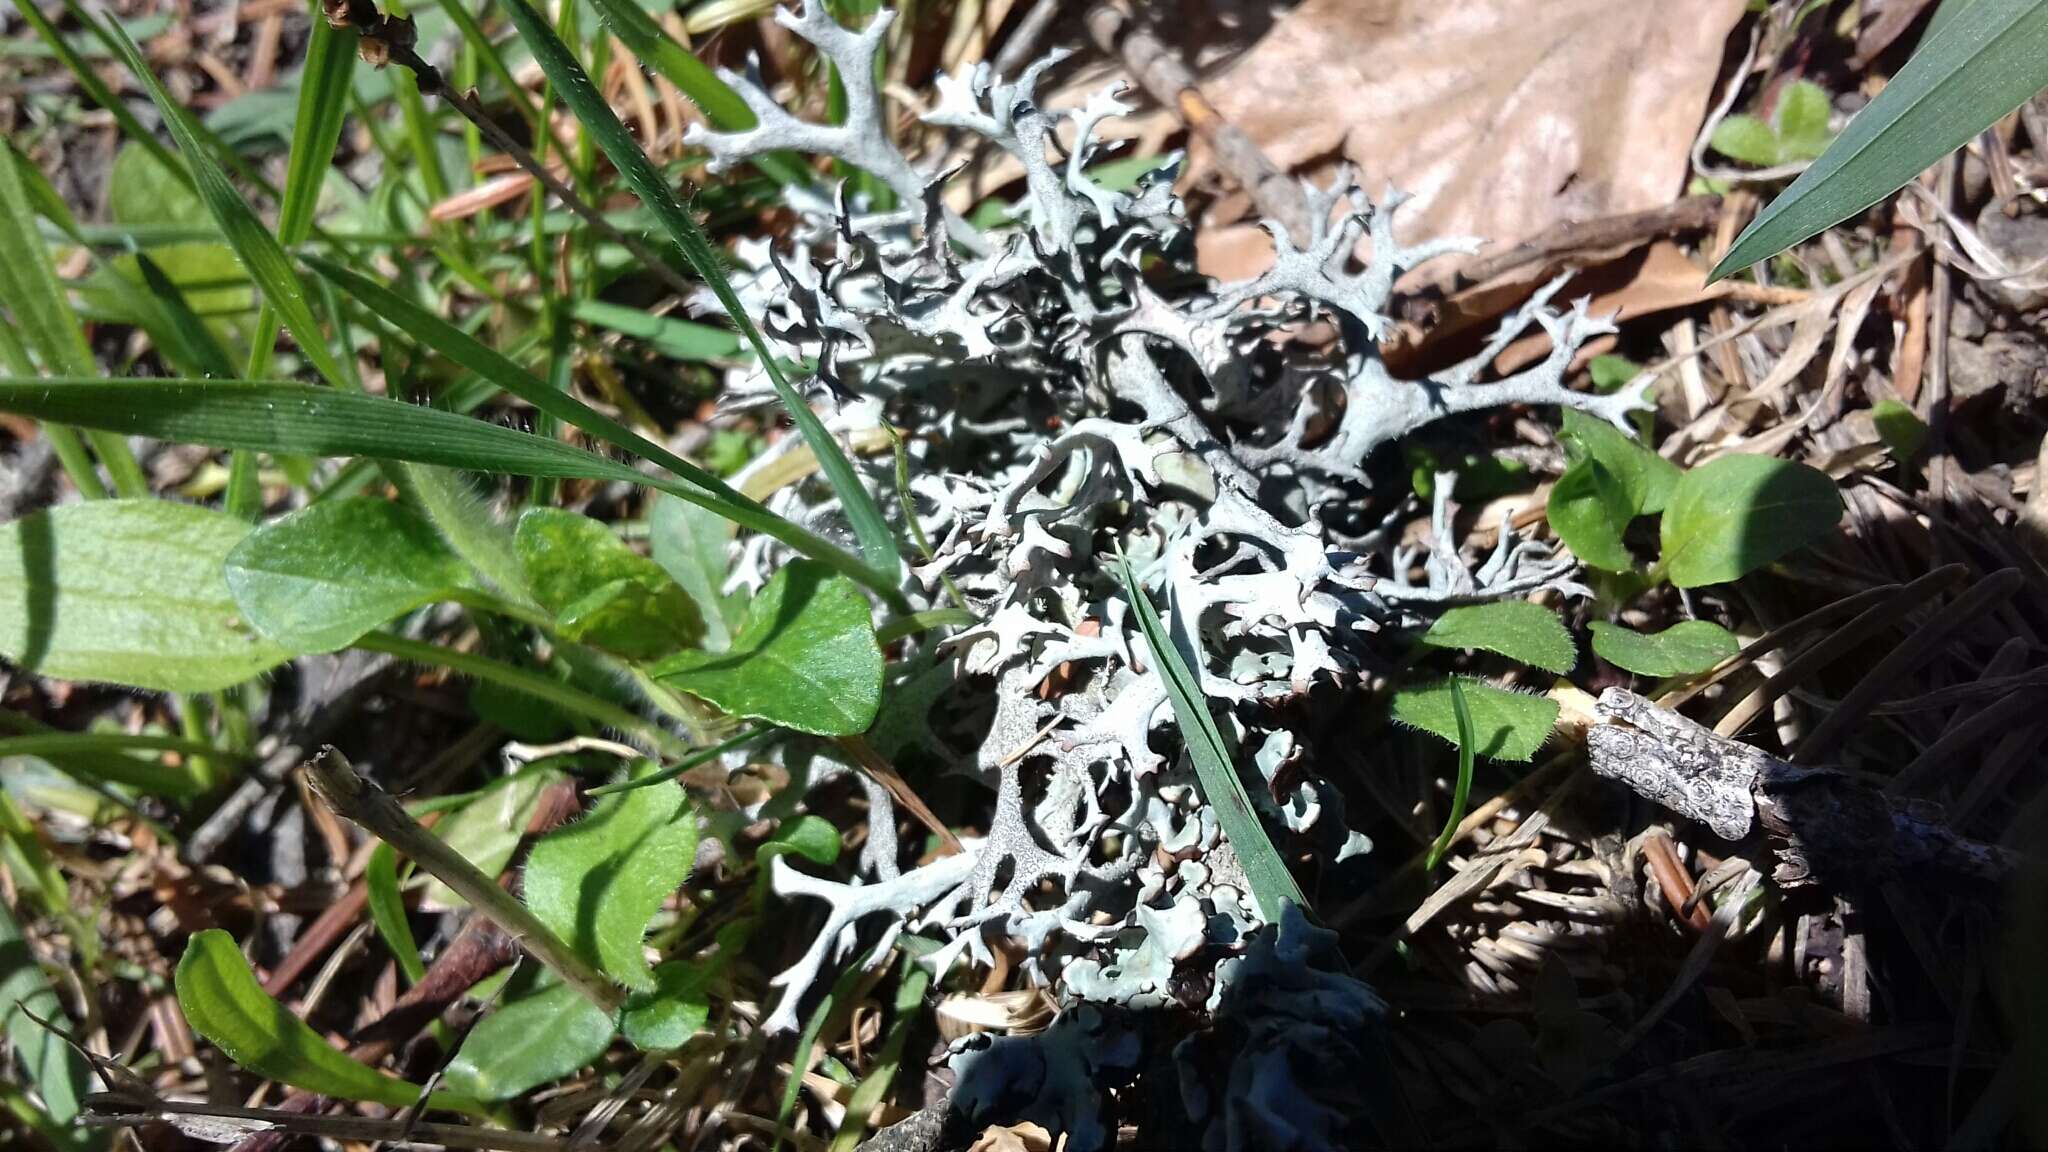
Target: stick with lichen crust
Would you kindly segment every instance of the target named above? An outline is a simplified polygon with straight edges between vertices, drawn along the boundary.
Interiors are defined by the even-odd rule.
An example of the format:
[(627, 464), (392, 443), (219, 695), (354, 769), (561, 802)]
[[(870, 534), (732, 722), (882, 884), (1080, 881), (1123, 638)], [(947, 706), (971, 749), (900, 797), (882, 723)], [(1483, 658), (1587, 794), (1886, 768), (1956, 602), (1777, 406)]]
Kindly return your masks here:
[(529, 952), (600, 1009), (612, 1015), (622, 1007), (626, 993), (580, 955), (492, 879), (418, 823), (380, 787), (360, 775), (338, 750), (328, 745), (304, 767), (314, 790), (331, 809), (388, 843), (448, 887), (520, 943)]

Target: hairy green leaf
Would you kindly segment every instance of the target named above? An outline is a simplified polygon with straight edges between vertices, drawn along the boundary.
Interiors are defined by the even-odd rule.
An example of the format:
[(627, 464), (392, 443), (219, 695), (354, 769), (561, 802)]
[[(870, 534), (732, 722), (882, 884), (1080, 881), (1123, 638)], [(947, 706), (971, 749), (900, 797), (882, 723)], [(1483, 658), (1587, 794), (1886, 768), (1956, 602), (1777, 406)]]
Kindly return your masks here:
[(653, 969), (655, 988), (629, 996), (621, 1015), (621, 1031), (627, 1040), (644, 1051), (663, 1051), (678, 1048), (703, 1026), (709, 1015), (708, 987), (716, 971), (712, 965), (678, 960), (661, 963)]
[(1635, 565), (1635, 558), (1624, 542), (1623, 534), (1635, 513), (1626, 485), (1598, 460), (1588, 457), (1570, 464), (1552, 487), (1545, 515), (1552, 529), (1578, 559), (1588, 565), (1609, 571), (1626, 571)]
[(1616, 666), (1641, 675), (1661, 677), (1702, 673), (1740, 650), (1739, 642), (1726, 628), (1708, 621), (1682, 621), (1658, 633), (1643, 633), (1600, 620), (1590, 623), (1594, 653)]
[[(1529, 761), (1548, 739), (1560, 707), (1550, 698), (1501, 688), (1474, 678), (1460, 678), (1460, 685), (1476, 738), (1474, 752), (1491, 758), (1512, 761)], [(1397, 723), (1426, 731), (1456, 745), (1460, 731), (1456, 702), (1448, 679), (1404, 686), (1395, 691), (1390, 702), (1390, 714)]]
[[(1153, 662), (1164, 680), (1189, 759), (1194, 766), (1204, 800), (1211, 805), (1242, 866), (1257, 907), (1268, 922), (1278, 922), (1285, 906), (1291, 902), (1306, 913), (1309, 905), (1264, 829), (1236, 770), (1232, 749), (1216, 724), (1194, 670), (1202, 659), (1198, 641), (1194, 636), (1171, 637), (1126, 557), (1119, 556), (1119, 573), (1125, 597), (1131, 605)], [(1175, 639), (1184, 642), (1189, 651), (1183, 651)]]
[(240, 682), (294, 655), (243, 624), (223, 575), (224, 560), (250, 529), (246, 522), (206, 509), (159, 500), (122, 500), (58, 506), (0, 526), (0, 653), (31, 671), (56, 679), (109, 682), (163, 691), (214, 691)]
[(593, 85), (587, 73), (544, 18), (527, 0), (505, 0), (503, 7), (560, 96), (650, 210), (753, 347), (778, 396), (818, 460), (859, 539), (869, 567), (893, 581), (901, 574), (901, 564), (895, 536), (837, 441), (788, 380), (736, 294), (711, 243), (676, 198), (667, 179), (661, 175)]
[(1676, 487), (1661, 522), (1662, 565), (1667, 578), (1681, 589), (1728, 582), (1833, 533), (1843, 511), (1843, 501), (1832, 479), (1807, 465), (1772, 457), (1739, 454), (1724, 456), (1686, 472)]
[(1709, 276), (1709, 284), (1777, 253), (1876, 203), (2048, 85), (2048, 4), (2040, 0), (1975, 0), (1967, 5), (1943, 4), (1942, 16), (1910, 60), (1851, 122), (1831, 146), (1747, 227)]
[(660, 565), (630, 549), (607, 525), (576, 513), (554, 508), (531, 508), (521, 515), (514, 538), (528, 585), (540, 604), (556, 616), (563, 636), (630, 658), (649, 660), (697, 643), (704, 631), (695, 603)]
[(263, 990), (232, 937), (225, 931), (210, 928), (192, 936), (174, 974), (179, 1005), (191, 1027), (241, 1067), (263, 1077), (304, 1090), (343, 1099), (370, 1101), (393, 1107), (407, 1107), (419, 1101), (421, 1087), (377, 1071), (339, 1051)]
[(609, 1045), (616, 1029), (613, 1018), (545, 970), (534, 989), (504, 1003), (472, 1028), (446, 1070), (444, 1081), (450, 1089), (488, 1101), (510, 1100), (538, 1086), (572, 1074), (594, 1062)]
[(1567, 673), (1577, 663), (1577, 650), (1570, 634), (1552, 610), (1526, 601), (1503, 601), (1494, 603), (1454, 607), (1445, 611), (1423, 636), (1422, 642), (1433, 647), (1452, 649), (1476, 649), (1494, 652), (1525, 664), (1559, 674)]
[(299, 653), (326, 652), (346, 647), (366, 633), (411, 610), (477, 589), (475, 576), (422, 515), (402, 504), (371, 497), (323, 501), (254, 529), (226, 558), (226, 582), (245, 619), (266, 637)]
[(874, 633), (870, 605), (856, 586), (814, 564), (800, 561), (781, 568), (752, 601), (727, 653), (679, 652), (652, 670), (658, 682), (709, 701), (732, 715), (759, 719), (801, 732), (829, 736), (861, 734), (871, 725), (880, 706), (884, 661)]
[(1681, 474), (1681, 469), (1606, 421), (1573, 409), (1565, 409), (1559, 436), (1570, 460), (1589, 458), (1599, 461), (1621, 484), (1628, 496), (1632, 516), (1655, 514), (1663, 510)]
[(525, 868), (524, 900), (537, 917), (578, 952), (628, 989), (643, 991), (655, 988), (655, 979), (643, 954), (642, 941), (653, 916), (690, 873), (697, 837), (695, 815), (679, 784), (670, 781), (605, 797), (587, 817), (551, 833), (536, 845)]

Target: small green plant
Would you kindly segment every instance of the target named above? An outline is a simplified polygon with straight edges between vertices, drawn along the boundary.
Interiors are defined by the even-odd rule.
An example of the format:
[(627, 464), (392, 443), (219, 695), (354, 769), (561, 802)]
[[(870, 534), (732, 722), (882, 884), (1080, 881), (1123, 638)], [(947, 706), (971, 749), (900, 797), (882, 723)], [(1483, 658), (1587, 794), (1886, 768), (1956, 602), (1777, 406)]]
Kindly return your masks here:
[(1711, 147), (1725, 156), (1762, 168), (1815, 159), (1824, 153), (1831, 139), (1828, 127), (1831, 103), (1825, 90), (1810, 81), (1798, 80), (1784, 86), (1768, 119), (1742, 114), (1727, 116), (1715, 129), (1710, 138)]

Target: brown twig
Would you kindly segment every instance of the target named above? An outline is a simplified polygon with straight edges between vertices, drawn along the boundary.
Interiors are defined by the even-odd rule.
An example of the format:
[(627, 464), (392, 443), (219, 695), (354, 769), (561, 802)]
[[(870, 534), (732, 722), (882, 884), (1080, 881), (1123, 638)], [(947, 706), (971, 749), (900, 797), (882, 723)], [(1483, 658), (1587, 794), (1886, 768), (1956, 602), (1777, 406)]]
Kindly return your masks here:
[(1307, 206), (1298, 180), (1278, 168), (1248, 135), (1220, 115), (1201, 91), (1192, 74), (1175, 51), (1151, 31), (1108, 3), (1099, 3), (1084, 18), (1092, 40), (1104, 52), (1120, 60), (1145, 91), (1161, 105), (1176, 110), (1186, 126), (1213, 150), (1219, 166), (1249, 195), (1260, 214), (1279, 221), (1298, 242), (1306, 242)]
[(358, 774), (341, 753), (330, 745), (304, 767), (314, 790), (332, 809), (388, 843), (446, 885), (519, 942), (529, 952), (606, 1013), (616, 1012), (623, 1004), (624, 992), (569, 946), (528, 909), (446, 843), (430, 834), (384, 791)]
[(1515, 246), (1468, 263), (1458, 273), (1465, 283), (1480, 283), (1525, 266), (1575, 252), (1638, 244), (1655, 238), (1702, 231), (1713, 226), (1720, 217), (1722, 202), (1719, 196), (1704, 195), (1684, 197), (1664, 207), (1582, 221), (1562, 221)]

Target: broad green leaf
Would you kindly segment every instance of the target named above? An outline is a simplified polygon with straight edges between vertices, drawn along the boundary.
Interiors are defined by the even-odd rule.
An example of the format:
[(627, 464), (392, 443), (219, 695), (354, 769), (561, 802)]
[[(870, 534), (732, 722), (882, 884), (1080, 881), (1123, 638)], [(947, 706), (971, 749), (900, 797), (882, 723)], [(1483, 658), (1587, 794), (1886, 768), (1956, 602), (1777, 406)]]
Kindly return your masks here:
[(723, 590), (729, 569), (728, 548), (733, 536), (731, 523), (702, 507), (663, 494), (656, 496), (648, 516), (650, 554), (695, 602), (704, 623), (704, 645), (713, 652), (726, 650), (744, 611), (744, 597), (726, 595)]
[(1871, 416), (1876, 432), (1891, 454), (1894, 461), (1904, 463), (1916, 458), (1930, 430), (1910, 407), (1896, 400), (1886, 399), (1872, 406)]
[[(1602, 394), (1611, 393), (1631, 380), (1642, 371), (1642, 366), (1624, 356), (1612, 354), (1602, 354), (1592, 358), (1587, 367), (1590, 381), (1595, 391)], [(1576, 411), (1566, 408), (1566, 412)]]
[[(625, 464), (558, 441), (449, 412), (344, 390), (277, 381), (77, 379), (0, 379), (0, 410), (42, 419), (181, 442), (315, 456), (359, 456), (480, 471), (543, 477), (591, 479), (649, 486), (715, 510), (900, 601), (893, 583), (817, 535), (772, 514), (725, 502), (683, 481), (644, 474)], [(449, 532), (450, 525), (436, 514), (436, 522)], [(484, 572), (504, 588), (497, 572)]]
[(634, 659), (652, 659), (695, 644), (703, 635), (703, 624), (690, 597), (657, 563), (633, 551), (606, 525), (577, 513), (551, 508), (530, 508), (520, 517), (514, 538), (527, 583), (538, 603), (556, 616), (563, 636)]
[(317, 503), (254, 529), (226, 558), (225, 580), (244, 618), (268, 639), (300, 653), (326, 652), (344, 648), (368, 632), (413, 609), (477, 589), (473, 573), (419, 513), (402, 504), (375, 498), (348, 498)]
[(1738, 114), (1726, 117), (1716, 127), (1710, 138), (1710, 146), (1720, 154), (1759, 168), (1770, 167), (1780, 163), (1781, 152), (1778, 134), (1769, 123), (1755, 116)]
[(614, 1019), (550, 973), (544, 973), (543, 981), (532, 992), (507, 1001), (479, 1022), (469, 1033), (446, 1070), (443, 1082), (452, 1090), (487, 1101), (510, 1100), (538, 1086), (575, 1073), (595, 1061), (607, 1049), (615, 1032)]
[(418, 1102), (422, 1088), (369, 1067), (339, 1051), (263, 990), (231, 936), (225, 931), (210, 928), (192, 936), (174, 974), (179, 1006), (191, 1027), (241, 1067), (267, 1079), (323, 1095), (402, 1108)]
[(1600, 462), (1621, 484), (1629, 499), (1632, 516), (1654, 514), (1662, 511), (1681, 473), (1681, 469), (1606, 421), (1573, 409), (1565, 409), (1560, 434), (1569, 459), (1591, 458)]
[(803, 814), (784, 822), (774, 835), (756, 851), (755, 866), (764, 870), (775, 855), (794, 854), (820, 865), (829, 867), (836, 862), (842, 847), (841, 833), (830, 821), (815, 815)]
[(1139, 624), (1147, 650), (1166, 683), (1178, 728), (1201, 787), (1201, 797), (1212, 806), (1245, 874), (1252, 895), (1264, 919), (1276, 924), (1289, 902), (1306, 912), (1309, 906), (1258, 817), (1235, 766), (1232, 749), (1217, 726), (1194, 670), (1203, 659), (1197, 636), (1170, 636), (1126, 557), (1118, 555), (1119, 573), (1124, 594)]
[(1828, 122), (1831, 111), (1831, 101), (1825, 89), (1809, 81), (1799, 80), (1786, 85), (1780, 93), (1773, 112), (1780, 162), (1815, 159), (1824, 152), (1829, 141)]
[(0, 1022), (11, 1052), (0, 1058), (8, 1061), (10, 1082), (16, 1065), (26, 1070), (25, 1087), (33, 1088), (49, 1118), (58, 1125), (69, 1125), (77, 1118), (82, 1097), (94, 1089), (86, 1062), (64, 1042), (30, 1017), (30, 1012), (59, 1028), (68, 1024), (56, 993), (10, 910), (0, 901)]
[(146, 85), (182, 155), (199, 196), (248, 273), (263, 291), (265, 304), (278, 316), (297, 341), (304, 356), (325, 379), (339, 387), (346, 386), (344, 373), (333, 357), (307, 299), (305, 289), (276, 235), (259, 219), (203, 145), (188, 112), (166, 92), (136, 46), (116, 29), (117, 46), (130, 70)]
[[(564, 777), (558, 772), (535, 765), (486, 787), (460, 808), (442, 818), (433, 829), (435, 835), (487, 875), (496, 876), (509, 864), (547, 788)], [(428, 883), (421, 897), (422, 907), (441, 909), (466, 907), (466, 901), (437, 879)]]
[(502, 5), (557, 92), (659, 222), (750, 343), (783, 404), (828, 478), (859, 540), (868, 566), (892, 582), (901, 575), (897, 539), (839, 444), (789, 381), (735, 292), (709, 240), (677, 200), (667, 179), (658, 171), (592, 83), (584, 69), (546, 20), (527, 0), (508, 0)]
[(396, 854), (389, 843), (381, 843), (373, 851), (366, 866), (364, 877), (367, 907), (373, 924), (404, 975), (408, 985), (417, 984), (426, 972), (405, 909), (397, 873)]
[(1661, 563), (1666, 577), (1678, 587), (1689, 588), (1731, 581), (1833, 532), (1845, 507), (1835, 484), (1825, 474), (1803, 464), (1759, 455), (1728, 455), (1688, 471), (1681, 477), (1661, 521)]
[(656, 982), (643, 953), (643, 939), (653, 916), (682, 883), (692, 867), (697, 836), (695, 815), (679, 784), (669, 781), (605, 797), (589, 815), (546, 836), (533, 850), (524, 871), (524, 900), (535, 915), (574, 949), (628, 989), (651, 990)]
[(2048, 4), (2037, 0), (1975, 0), (1950, 15), (1953, 4), (1943, 4), (1942, 18), (1900, 72), (1849, 124), (1831, 146), (1747, 227), (1707, 279), (1711, 283), (1769, 257), (1876, 203), (2048, 85)]
[(1706, 671), (1740, 650), (1739, 641), (1725, 628), (1709, 621), (1683, 621), (1657, 633), (1642, 633), (1605, 621), (1591, 622), (1592, 646), (1597, 655), (1618, 667), (1641, 675), (1660, 677), (1687, 675)]
[[(643, 340), (663, 355), (683, 361), (727, 361), (742, 355), (741, 340), (731, 330), (595, 300), (578, 300), (570, 312), (575, 320)], [(604, 0), (608, 2), (631, 2), (627, 0)]]
[(1498, 653), (1525, 664), (1559, 674), (1567, 673), (1576, 664), (1577, 650), (1571, 636), (1553, 610), (1525, 601), (1503, 601), (1494, 603), (1454, 607), (1445, 611), (1424, 634), (1421, 642), (1433, 647), (1452, 649), (1478, 649)]
[(660, 683), (705, 699), (732, 715), (759, 719), (801, 732), (831, 736), (861, 734), (872, 724), (880, 705), (884, 661), (873, 632), (870, 604), (855, 585), (815, 564), (798, 561), (780, 570), (752, 601), (727, 653), (680, 652), (656, 666), (652, 673)]
[(705, 1024), (709, 1011), (708, 988), (716, 972), (712, 965), (679, 960), (661, 963), (653, 969), (655, 988), (629, 996), (621, 1015), (620, 1030), (627, 1040), (644, 1051), (660, 1051), (678, 1048)]
[[(1499, 760), (1529, 761), (1547, 740), (1558, 715), (1559, 705), (1547, 697), (1509, 690), (1472, 678), (1459, 678), (1476, 740), (1475, 753)], [(1448, 679), (1404, 686), (1395, 691), (1390, 703), (1390, 715), (1399, 724), (1429, 732), (1456, 746), (1459, 739), (1459, 720)]]
[(1624, 484), (1596, 459), (1589, 457), (1571, 463), (1553, 486), (1548, 500), (1546, 515), (1551, 528), (1578, 559), (1589, 566), (1610, 571), (1627, 571), (1635, 565), (1635, 559), (1623, 540), (1623, 533), (1634, 518), (1634, 505)]
[[(109, 212), (116, 223), (133, 226), (182, 226), (213, 235), (215, 239), (157, 246), (148, 254), (183, 295), (192, 310), (206, 318), (247, 311), (255, 300), (249, 278), (219, 233), (217, 225), (189, 183), (189, 172), (172, 168), (152, 150), (130, 142), (118, 151), (109, 178)], [(112, 271), (135, 281), (141, 278), (135, 255), (123, 255), (111, 261)]]
[(36, 513), (0, 527), (0, 653), (35, 673), (57, 679), (109, 682), (162, 691), (215, 691), (245, 680), (295, 655), (258, 634), (241, 621), (223, 574), (226, 557), (250, 530), (247, 524), (219, 512), (155, 499), (66, 505)]

